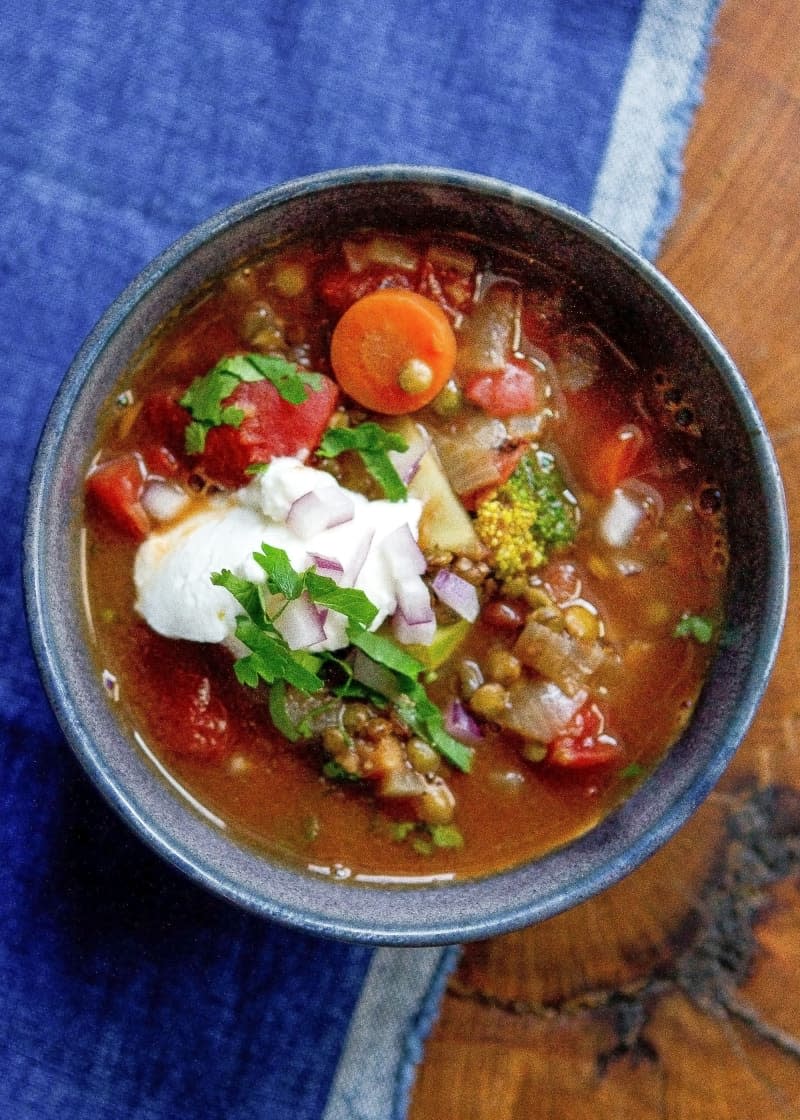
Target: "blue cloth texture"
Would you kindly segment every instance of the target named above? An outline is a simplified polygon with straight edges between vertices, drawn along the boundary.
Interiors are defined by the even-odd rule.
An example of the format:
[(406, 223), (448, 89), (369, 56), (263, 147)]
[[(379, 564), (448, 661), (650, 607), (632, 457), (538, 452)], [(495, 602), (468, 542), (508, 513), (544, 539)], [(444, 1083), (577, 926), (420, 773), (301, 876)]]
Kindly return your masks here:
[(0, 565), (3, 640), (0, 659), (0, 1120), (347, 1120), (405, 1116), (412, 1077), (455, 954), (440, 950), (372, 950), (295, 933), (237, 910), (180, 877), (132, 836), (88, 783), (69, 752), (43, 695), (25, 633), (20, 582), (20, 545), (26, 481), (46, 411), (75, 350), (103, 310), (148, 260), (190, 227), (229, 203), (288, 178), (336, 167), (388, 162), (450, 166), (496, 176), (550, 195), (594, 216), (652, 254), (676, 209), (681, 153), (699, 91), (715, 9), (714, 0), (272, 0), (261, 3), (104, 0), (6, 0), (0, 27), (3, 91), (0, 108), (0, 311), (7, 341), (0, 471), (7, 487)]

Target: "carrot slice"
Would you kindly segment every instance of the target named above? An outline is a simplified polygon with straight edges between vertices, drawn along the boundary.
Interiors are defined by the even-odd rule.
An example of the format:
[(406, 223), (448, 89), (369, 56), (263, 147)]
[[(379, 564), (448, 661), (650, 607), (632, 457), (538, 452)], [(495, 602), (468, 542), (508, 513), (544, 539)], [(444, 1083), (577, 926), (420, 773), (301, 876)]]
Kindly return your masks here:
[(336, 325), (331, 342), (331, 364), (341, 388), (358, 403), (372, 411), (387, 414), (401, 414), (419, 409), (435, 397), (452, 374), (456, 356), (456, 339), (447, 316), (439, 306), (423, 296), (405, 289), (386, 288), (365, 295), (350, 306)]

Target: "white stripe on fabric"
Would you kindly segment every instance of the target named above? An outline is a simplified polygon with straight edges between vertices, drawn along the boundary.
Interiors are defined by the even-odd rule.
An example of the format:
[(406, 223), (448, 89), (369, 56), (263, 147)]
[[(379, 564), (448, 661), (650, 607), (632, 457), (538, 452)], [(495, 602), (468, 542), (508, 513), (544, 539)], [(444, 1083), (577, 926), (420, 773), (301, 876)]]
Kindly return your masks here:
[(676, 215), (679, 204), (683, 149), (694, 111), (701, 100), (704, 68), (719, 0), (645, 0), (611, 129), (610, 137), (591, 203), (590, 216), (634, 248), (651, 257), (657, 253), (661, 239)]
[(458, 950), (451, 948), (384, 948), (375, 950), (346, 1039), (344, 1048), (322, 1120), (388, 1120), (405, 1116), (414, 1068), (422, 1056), (422, 1046), (437, 1012), (447, 978), (457, 962)]

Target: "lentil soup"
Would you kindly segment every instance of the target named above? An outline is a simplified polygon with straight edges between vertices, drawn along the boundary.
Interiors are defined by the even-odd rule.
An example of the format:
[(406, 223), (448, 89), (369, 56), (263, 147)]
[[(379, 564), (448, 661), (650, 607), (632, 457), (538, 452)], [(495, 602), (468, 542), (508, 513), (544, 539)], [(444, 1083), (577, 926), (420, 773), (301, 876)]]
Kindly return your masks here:
[(426, 881), (483, 875), (534, 858), (589, 829), (641, 781), (673, 742), (693, 711), (721, 625), (727, 550), (720, 492), (703, 470), (703, 433), (667, 369), (642, 371), (594, 325), (577, 292), (545, 267), (467, 238), (405, 237), (365, 231), (331, 244), (298, 243), (248, 261), (207, 286), (157, 329), (105, 406), (86, 486), (86, 593), (97, 666), (138, 747), (213, 822), (266, 854), (319, 875), (363, 881)]

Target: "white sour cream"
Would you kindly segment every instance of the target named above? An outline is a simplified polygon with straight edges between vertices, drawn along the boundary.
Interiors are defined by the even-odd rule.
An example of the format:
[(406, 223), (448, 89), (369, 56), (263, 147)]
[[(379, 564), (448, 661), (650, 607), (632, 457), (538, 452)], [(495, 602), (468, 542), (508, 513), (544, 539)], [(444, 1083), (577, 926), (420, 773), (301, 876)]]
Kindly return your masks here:
[[(372, 501), (357, 493), (344, 491), (353, 502), (353, 518), (303, 540), (284, 523), (294, 501), (313, 491), (324, 499), (326, 491), (343, 490), (332, 475), (306, 466), (296, 458), (284, 457), (273, 460), (247, 487), (233, 494), (212, 497), (171, 527), (154, 532), (139, 547), (135, 561), (136, 609), (152, 629), (167, 637), (210, 642), (231, 641), (241, 607), (226, 589), (211, 584), (210, 573), (224, 569), (255, 582), (264, 580), (264, 572), (252, 558), (263, 542), (284, 550), (297, 571), (313, 566), (316, 555), (340, 563), (346, 574), (356, 569), (354, 582), (345, 576), (344, 584), (361, 589), (379, 611), (371, 629), (376, 629), (397, 607), (395, 581), (382, 546), (385, 537), (405, 523), (417, 539), (422, 502), (412, 498), (400, 502)], [(325, 638), (313, 649), (337, 649), (348, 645), (345, 617), (329, 610), (324, 622)]]

